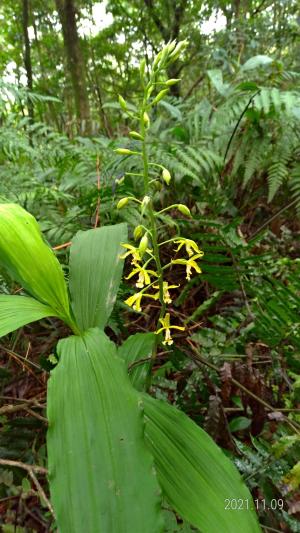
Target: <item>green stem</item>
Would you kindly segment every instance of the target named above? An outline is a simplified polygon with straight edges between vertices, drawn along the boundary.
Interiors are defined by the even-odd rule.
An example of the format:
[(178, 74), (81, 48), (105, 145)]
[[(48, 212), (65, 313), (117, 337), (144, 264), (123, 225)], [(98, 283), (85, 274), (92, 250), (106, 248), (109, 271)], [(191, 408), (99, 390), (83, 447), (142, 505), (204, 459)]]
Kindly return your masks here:
[[(159, 248), (155, 215), (152, 198), (148, 205), (148, 212), (150, 224), (150, 229), (152, 241), (154, 258), (156, 265), (158, 277), (159, 294), (159, 298), (161, 306), (159, 318), (164, 316), (166, 308), (163, 295), (163, 270), (160, 259)], [(145, 196), (149, 194), (149, 166), (146, 142), (147, 134), (147, 129), (145, 125), (144, 115), (147, 108), (147, 89), (144, 87), (144, 96), (140, 114), (140, 132), (143, 139), (142, 144), (143, 175), (144, 179), (144, 192)], [(157, 354), (157, 350), (159, 341), (159, 336), (157, 336), (152, 352), (151, 363), (149, 366), (149, 370), (147, 382), (147, 388), (149, 388), (151, 384), (152, 367)]]

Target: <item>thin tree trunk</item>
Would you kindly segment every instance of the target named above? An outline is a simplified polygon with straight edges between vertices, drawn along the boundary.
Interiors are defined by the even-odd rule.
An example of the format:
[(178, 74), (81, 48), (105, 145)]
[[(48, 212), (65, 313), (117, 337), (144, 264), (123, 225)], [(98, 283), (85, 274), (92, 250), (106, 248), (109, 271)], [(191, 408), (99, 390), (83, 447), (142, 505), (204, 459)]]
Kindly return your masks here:
[[(27, 87), (30, 92), (32, 92), (33, 84), (32, 69), (31, 56), (31, 52), (29, 36), (28, 32), (29, 18), (29, 0), (23, 0), (23, 9), (22, 24), (23, 28), (24, 50), (24, 64), (26, 72), (27, 80)], [(32, 123), (34, 119), (34, 110), (32, 100), (28, 98), (27, 104), (30, 121)]]
[(80, 128), (82, 133), (89, 134), (91, 129), (90, 112), (86, 79), (86, 70), (76, 23), (76, 12), (74, 0), (56, 0), (56, 5), (61, 23), (68, 68), (72, 82), (77, 119), (80, 123)]

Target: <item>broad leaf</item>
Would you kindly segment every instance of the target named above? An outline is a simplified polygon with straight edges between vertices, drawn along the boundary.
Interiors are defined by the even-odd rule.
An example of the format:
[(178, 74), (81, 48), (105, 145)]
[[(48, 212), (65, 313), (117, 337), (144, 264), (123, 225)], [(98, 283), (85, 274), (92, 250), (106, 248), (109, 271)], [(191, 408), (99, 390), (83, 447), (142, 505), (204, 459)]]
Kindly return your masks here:
[[(171, 505), (182, 517), (201, 530), (201, 533), (257, 533), (261, 531), (258, 524), (251, 495), (235, 467), (214, 442), (205, 432), (183, 413), (166, 403), (144, 394), (143, 398), (146, 421), (145, 438), (154, 457), (160, 483), (166, 497)], [(242, 501), (241, 510), (234, 509), (233, 501)]]
[(104, 328), (113, 308), (121, 278), (124, 261), (119, 258), (122, 251), (120, 244), (127, 240), (127, 228), (125, 224), (119, 224), (77, 233), (72, 242), (70, 257), (70, 277), (69, 282), (73, 311), (79, 328), (83, 331), (96, 326)]
[(232, 89), (228, 83), (224, 83), (223, 78), (223, 73), (221, 69), (213, 69), (207, 71), (207, 74), (212, 84), (219, 93), (223, 96), (227, 96), (232, 90)]
[(53, 308), (60, 317), (70, 323), (68, 294), (63, 272), (61, 267), (53, 252), (44, 240), (37, 222), (33, 216), (17, 204), (0, 204), (0, 266), (4, 267), (13, 279), (22, 285), (24, 289), (39, 300)]
[(138, 333), (129, 337), (128, 337), (124, 343), (118, 348), (118, 354), (125, 362), (128, 368), (131, 381), (134, 387), (138, 390), (144, 390), (146, 380), (149, 368), (150, 361), (143, 361), (151, 357), (151, 356), (156, 337), (154, 333)]
[(48, 385), (48, 410), (49, 426), (47, 438), (51, 496), (57, 518), (59, 533), (134, 533), (160, 533), (163, 528), (163, 520), (160, 508), (160, 491), (153, 464), (153, 459), (143, 439), (144, 424), (140, 398), (130, 383), (124, 362), (116, 355), (116, 346), (96, 327), (85, 333), (83, 337), (70, 337), (59, 342), (58, 347), (59, 363), (52, 372)]
[(247, 60), (243, 65), (241, 69), (241, 70), (246, 71), (261, 67), (267, 66), (273, 62), (273, 60), (271, 57), (264, 55), (256, 55)]
[(34, 299), (29, 297), (10, 295), (0, 295), (0, 337), (5, 335), (27, 324), (49, 316), (56, 316), (57, 314), (54, 310)]

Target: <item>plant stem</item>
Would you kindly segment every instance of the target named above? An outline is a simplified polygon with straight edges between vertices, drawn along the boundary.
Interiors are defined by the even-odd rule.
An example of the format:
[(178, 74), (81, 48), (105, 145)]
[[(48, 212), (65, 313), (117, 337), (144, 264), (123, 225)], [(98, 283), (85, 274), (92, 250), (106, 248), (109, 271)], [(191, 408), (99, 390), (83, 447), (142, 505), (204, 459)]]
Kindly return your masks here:
[[(159, 294), (159, 298), (161, 306), (159, 318), (163, 317), (165, 313), (166, 307), (164, 300), (163, 289), (163, 271), (160, 259), (157, 229), (152, 199), (150, 199), (147, 210), (150, 224), (150, 230), (152, 241), (154, 258), (156, 265), (158, 277)], [(145, 122), (145, 114), (147, 110), (147, 88), (144, 87), (144, 95), (140, 113), (140, 132), (143, 139), (142, 144), (143, 175), (144, 181), (144, 193), (146, 197), (149, 193), (149, 163), (146, 143), (147, 137), (147, 130)], [(149, 366), (149, 370), (147, 382), (147, 388), (149, 388), (151, 384), (151, 372), (154, 360), (156, 358), (159, 339), (157, 335), (152, 352), (151, 363)]]

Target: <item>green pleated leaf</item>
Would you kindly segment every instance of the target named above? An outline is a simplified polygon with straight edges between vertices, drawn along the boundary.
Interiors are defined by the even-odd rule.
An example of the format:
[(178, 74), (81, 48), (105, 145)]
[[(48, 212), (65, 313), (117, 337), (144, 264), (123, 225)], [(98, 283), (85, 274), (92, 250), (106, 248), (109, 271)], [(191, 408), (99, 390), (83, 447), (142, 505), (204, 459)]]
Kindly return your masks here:
[(24, 289), (40, 301), (50, 306), (60, 316), (68, 322), (70, 321), (69, 314), (69, 305), (67, 289), (62, 269), (52, 250), (46, 243), (43, 238), (38, 224), (34, 217), (20, 206), (16, 204), (0, 204), (0, 267), (5, 268), (11, 277), (16, 281), (21, 284)]
[[(225, 456), (221, 450), (205, 432), (183, 413), (166, 403), (152, 398), (145, 394), (143, 398), (146, 421), (145, 437), (154, 458), (160, 484), (166, 497), (171, 505), (182, 517), (201, 530), (201, 533), (257, 533), (261, 532), (254, 509), (254, 504), (250, 493), (232, 462)], [(234, 500), (241, 509), (234, 509), (235, 505)]]
[(5, 335), (27, 324), (49, 316), (56, 316), (57, 313), (49, 307), (32, 298), (28, 297), (11, 295), (0, 295), (0, 337)]
[(98, 326), (104, 328), (113, 308), (121, 279), (123, 262), (120, 258), (122, 250), (120, 243), (127, 241), (127, 228), (126, 224), (113, 225), (78, 233), (73, 240), (70, 253), (70, 273), (69, 284), (73, 311), (78, 325), (82, 331)]
[(125, 364), (116, 354), (116, 346), (98, 328), (86, 332), (83, 337), (71, 337), (58, 342), (59, 363), (52, 372), (48, 385), (48, 412), (49, 426), (47, 439), (49, 476), (51, 495), (60, 533), (160, 533), (163, 529), (163, 520), (160, 508), (160, 491), (151, 455), (145, 443), (143, 433), (144, 426), (142, 404), (128, 377)]
[(128, 337), (124, 343), (118, 348), (118, 355), (124, 360), (129, 371), (130, 379), (134, 387), (138, 390), (144, 390), (150, 363), (150, 361), (143, 361), (151, 357), (151, 356), (156, 337), (155, 333), (138, 333), (129, 337)]

